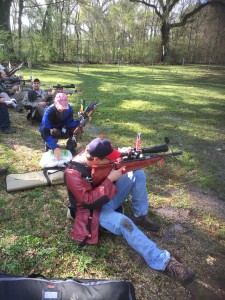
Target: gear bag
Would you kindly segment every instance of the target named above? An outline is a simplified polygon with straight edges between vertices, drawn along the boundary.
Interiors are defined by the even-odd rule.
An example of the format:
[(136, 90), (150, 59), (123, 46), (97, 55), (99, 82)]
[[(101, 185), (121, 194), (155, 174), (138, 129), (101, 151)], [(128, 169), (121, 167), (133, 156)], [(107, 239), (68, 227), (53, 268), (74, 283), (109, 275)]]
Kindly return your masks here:
[(136, 300), (134, 285), (130, 282), (119, 280), (110, 280), (88, 279), (78, 279), (74, 278), (66, 279), (55, 279), (35, 278), (21, 277), (4, 273), (0, 273), (0, 299), (5, 300), (70, 300), (91, 300), (95, 299), (110, 300)]
[(59, 168), (54, 169), (54, 168), (50, 169), (44, 169), (40, 171), (28, 172), (26, 173), (8, 174), (5, 179), (5, 187), (7, 192), (11, 192), (28, 189), (37, 187), (42, 186), (49, 186), (59, 184), (63, 184), (64, 182), (64, 170)]

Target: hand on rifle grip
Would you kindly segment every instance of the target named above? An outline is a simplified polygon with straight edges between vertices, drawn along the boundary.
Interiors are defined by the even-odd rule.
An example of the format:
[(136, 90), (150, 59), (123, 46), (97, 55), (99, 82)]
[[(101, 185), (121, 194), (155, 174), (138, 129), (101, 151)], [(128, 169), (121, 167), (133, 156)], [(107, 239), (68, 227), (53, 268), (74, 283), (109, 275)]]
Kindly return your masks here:
[(79, 127), (79, 126), (75, 128), (73, 132), (74, 135), (79, 134), (77, 133), (82, 134), (84, 131), (83, 127)]
[(77, 142), (80, 140), (82, 135), (84, 131), (83, 127), (78, 126), (78, 128), (77, 126), (73, 132), (73, 135), (76, 139)]
[(123, 175), (125, 171), (125, 167), (121, 167), (121, 168), (116, 170), (116, 169), (113, 168), (109, 174), (107, 178), (111, 180), (113, 182), (117, 180)]

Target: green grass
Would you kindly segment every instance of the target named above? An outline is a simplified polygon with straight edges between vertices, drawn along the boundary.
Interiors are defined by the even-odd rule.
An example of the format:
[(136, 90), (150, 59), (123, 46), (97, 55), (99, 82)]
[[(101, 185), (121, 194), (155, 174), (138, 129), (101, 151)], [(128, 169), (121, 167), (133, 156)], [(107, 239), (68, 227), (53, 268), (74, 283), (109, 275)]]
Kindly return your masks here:
[[(51, 65), (47, 68), (33, 69), (31, 75), (28, 69), (22, 69), (25, 79), (31, 76), (40, 78), (46, 88), (50, 85), (74, 83), (83, 88), (83, 92), (70, 96), (70, 101), (76, 113), (79, 109), (81, 99), (85, 99), (87, 105), (92, 100), (100, 100), (91, 124), (85, 131), (83, 138), (79, 145), (80, 150), (93, 138), (99, 136), (105, 136), (110, 139), (115, 147), (128, 146), (135, 146), (137, 132), (141, 132), (141, 147), (147, 147), (163, 144), (165, 135), (170, 138), (173, 151), (182, 150), (184, 155), (175, 159), (167, 159), (163, 165), (154, 165), (146, 170), (148, 177), (147, 183), (153, 216), (157, 208), (169, 206), (173, 208), (194, 211), (192, 220), (183, 221), (187, 226), (189, 222), (193, 228), (195, 242), (190, 241), (188, 237), (181, 238), (173, 247), (157, 237), (149, 236), (163, 247), (176, 252), (193, 267), (197, 268), (200, 279), (199, 284), (194, 293), (197, 298), (203, 294), (207, 295), (206, 287), (200, 283), (208, 267), (206, 255), (198, 264), (198, 252), (204, 254), (204, 245), (213, 243), (219, 246), (214, 255), (221, 257), (221, 247), (224, 247), (224, 222), (207, 213), (197, 210), (189, 191), (195, 188), (205, 195), (210, 195), (225, 201), (225, 102), (225, 67), (200, 65), (196, 66), (120, 66), (119, 71), (116, 65), (83, 65), (79, 72), (75, 65)], [(72, 229), (72, 223), (66, 220), (66, 212), (63, 203), (67, 197), (65, 186), (61, 185), (48, 188), (40, 188), (12, 193), (0, 192), (0, 269), (14, 274), (27, 275), (33, 272), (43, 274), (49, 277), (84, 277), (128, 279), (134, 283), (138, 291), (138, 299), (157, 299), (158, 287), (161, 286), (161, 299), (188, 298), (188, 291), (180, 289), (178, 285), (164, 276), (148, 268), (138, 255), (126, 245), (122, 238), (108, 234), (101, 234), (99, 245), (79, 251), (76, 244), (67, 237)], [(0, 135), (0, 165), (9, 168), (9, 173), (27, 172), (41, 169), (39, 163), (44, 147), (37, 124), (32, 126), (26, 119), (26, 113), (20, 114), (10, 110), (12, 126), (17, 128), (17, 133), (9, 136)], [(156, 215), (164, 229), (170, 221)], [(127, 214), (131, 213), (126, 202)], [(148, 286), (148, 280), (153, 284)]]

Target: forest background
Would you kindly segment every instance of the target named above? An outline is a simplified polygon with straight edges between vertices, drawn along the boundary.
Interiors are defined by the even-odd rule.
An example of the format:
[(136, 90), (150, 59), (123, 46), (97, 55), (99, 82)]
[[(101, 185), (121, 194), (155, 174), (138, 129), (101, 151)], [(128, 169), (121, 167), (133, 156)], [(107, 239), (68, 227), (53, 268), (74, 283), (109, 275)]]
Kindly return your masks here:
[(27, 62), (29, 66), (50, 63), (74, 62), (83, 63), (114, 63), (151, 64), (162, 62), (177, 64), (197, 63), (220, 64), (225, 63), (225, 0), (202, 1), (178, 0), (117, 0), (6, 0), (0, 0), (1, 17), (0, 22), (0, 63), (17, 60)]

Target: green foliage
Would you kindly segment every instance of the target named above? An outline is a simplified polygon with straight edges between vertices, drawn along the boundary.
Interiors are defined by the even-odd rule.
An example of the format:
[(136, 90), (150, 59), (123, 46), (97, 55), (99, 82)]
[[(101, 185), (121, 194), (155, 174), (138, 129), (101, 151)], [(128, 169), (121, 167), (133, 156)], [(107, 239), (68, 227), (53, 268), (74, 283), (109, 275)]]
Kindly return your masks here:
[(4, 62), (8, 63), (11, 59), (12, 57), (12, 53), (8, 51), (9, 47), (9, 33), (7, 31), (1, 30), (0, 31), (0, 64)]

